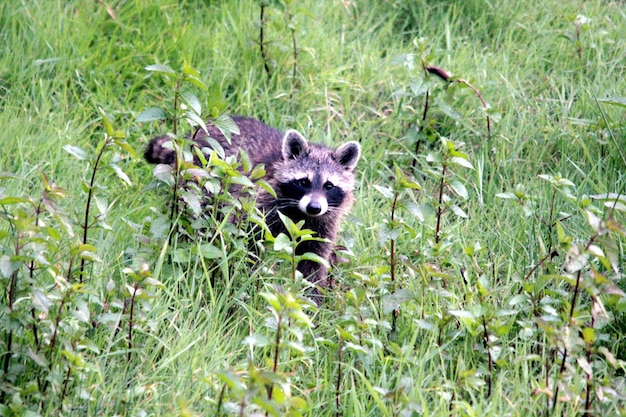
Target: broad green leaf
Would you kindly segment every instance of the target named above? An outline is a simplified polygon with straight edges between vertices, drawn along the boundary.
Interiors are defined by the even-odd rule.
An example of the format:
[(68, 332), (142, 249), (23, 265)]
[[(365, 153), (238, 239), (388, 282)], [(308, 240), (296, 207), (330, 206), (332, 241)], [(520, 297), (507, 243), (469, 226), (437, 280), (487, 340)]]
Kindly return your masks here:
[(238, 125), (234, 122), (230, 116), (223, 114), (217, 117), (214, 121), (214, 124), (226, 138), (230, 145), (232, 134), (240, 135), (240, 131)]
[(189, 122), (192, 127), (197, 127), (199, 126), (204, 132), (208, 134), (208, 132), (206, 124), (203, 119), (194, 112), (192, 111), (188, 111), (184, 113), (184, 117), (187, 122)]
[(421, 205), (418, 205), (412, 202), (408, 202), (410, 203), (405, 204), (406, 209), (421, 222), (424, 222), (425, 218), (423, 210)]
[(452, 315), (457, 317), (470, 319), (475, 320), (476, 318), (474, 314), (472, 312), (464, 310), (449, 310), (448, 312)]
[(329, 267), (329, 263), (325, 259), (318, 255), (314, 253), (310, 252), (307, 252), (302, 255), (299, 255), (299, 258), (302, 260), (312, 261), (322, 265), (326, 267)]
[(88, 159), (88, 154), (86, 151), (79, 147), (70, 145), (66, 145), (62, 147), (65, 151), (69, 153), (75, 157), (79, 160), (84, 160)]
[(394, 194), (392, 189), (388, 187), (385, 187), (374, 184), (374, 188), (379, 192), (386, 198), (388, 199), (392, 199), (394, 198)]
[(136, 121), (140, 123), (143, 123), (155, 121), (162, 120), (166, 118), (166, 114), (164, 110), (160, 108), (156, 107), (152, 107), (145, 110), (138, 115)]
[(589, 259), (589, 253), (585, 252), (581, 253), (579, 247), (576, 245), (572, 245), (569, 250), (566, 257), (565, 264), (565, 268), (568, 273), (573, 273), (583, 269), (588, 263)]
[(456, 194), (462, 198), (462, 199), (467, 200), (469, 197), (466, 187), (460, 182), (456, 180), (452, 180), (449, 184), (451, 188), (455, 193)]
[(206, 259), (218, 259), (222, 257), (223, 253), (221, 249), (211, 244), (202, 244), (197, 246), (197, 250), (200, 255)]
[(0, 258), (0, 275), (5, 278), (10, 278), (12, 274), (20, 268), (23, 262), (18, 261), (14, 261), (10, 256), (6, 255), (2, 255)]
[(186, 59), (184, 59), (183, 66), (183, 74), (186, 75), (195, 77), (199, 77), (200, 75), (199, 71), (195, 68), (190, 65)]
[(400, 307), (401, 304), (411, 301), (415, 299), (415, 295), (412, 291), (405, 289), (399, 289), (393, 293), (385, 295), (383, 298), (383, 310), (384, 314), (388, 314)]
[(292, 248), (292, 242), (286, 234), (282, 233), (277, 236), (276, 237), (274, 243), (274, 250), (278, 252), (282, 251), (286, 251), (287, 253), (291, 254)]
[(202, 80), (197, 77), (189, 75), (185, 77), (185, 81), (186, 81), (194, 85), (204, 91), (206, 91), (209, 89), (206, 85)]
[(473, 169), (474, 169), (473, 165), (467, 159), (460, 157), (452, 157), (450, 160), (451, 162), (466, 168)]
[(196, 95), (189, 91), (182, 92), (182, 96), (186, 103), (192, 108), (193, 112), (197, 115), (201, 115), (202, 113), (202, 106), (200, 102), (200, 101)]

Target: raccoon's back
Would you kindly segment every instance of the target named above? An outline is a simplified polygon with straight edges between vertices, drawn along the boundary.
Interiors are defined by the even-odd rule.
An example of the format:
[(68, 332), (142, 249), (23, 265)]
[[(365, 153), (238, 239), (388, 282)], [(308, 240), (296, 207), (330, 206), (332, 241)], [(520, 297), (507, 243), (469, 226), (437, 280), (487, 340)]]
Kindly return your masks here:
[[(227, 156), (238, 154), (241, 148), (246, 152), (254, 165), (265, 164), (267, 170), (273, 171), (273, 165), (282, 158), (281, 148), (283, 133), (254, 118), (232, 116), (232, 119), (239, 129), (239, 134), (232, 134), (230, 143), (218, 128), (212, 125), (207, 125), (208, 134), (202, 130), (198, 130), (194, 136), (194, 141), (201, 147), (211, 147), (206, 139), (208, 136), (217, 141), (222, 147)], [(151, 140), (146, 148), (144, 155), (146, 160), (151, 163), (174, 164), (175, 160), (175, 153), (171, 147), (162, 147), (165, 143), (171, 140), (168, 136), (160, 136)]]

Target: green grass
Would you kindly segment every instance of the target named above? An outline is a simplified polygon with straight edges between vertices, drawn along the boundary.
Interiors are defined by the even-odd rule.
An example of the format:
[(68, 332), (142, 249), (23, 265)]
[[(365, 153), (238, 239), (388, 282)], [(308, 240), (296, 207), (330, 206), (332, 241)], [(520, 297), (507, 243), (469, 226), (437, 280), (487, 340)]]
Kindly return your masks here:
[[(267, 300), (258, 294), (274, 285), (291, 288), (288, 267), (270, 252), (256, 269), (249, 268), (245, 249), (237, 239), (212, 242), (224, 252), (218, 257), (189, 256), (184, 261), (169, 263), (162, 234), (154, 230), (159, 213), (167, 211), (166, 192), (152, 187), (152, 168), (140, 158), (147, 140), (172, 128), (166, 124), (136, 122), (137, 115), (152, 106), (173, 107), (173, 90), (159, 77), (144, 68), (158, 62), (178, 70), (185, 60), (200, 71), (203, 83), (220, 89), (231, 113), (257, 117), (281, 129), (296, 128), (312, 140), (336, 145), (346, 140), (359, 140), (363, 149), (355, 206), (343, 226), (340, 242), (353, 254), (333, 271), (338, 287), (329, 301), (313, 314), (311, 328), (292, 318), (284, 336), (307, 347), (301, 351), (281, 343), (278, 379), (287, 396), (304, 398), (303, 416), (531, 416), (584, 414), (587, 382), (584, 366), (589, 357), (594, 371), (591, 412), (595, 415), (624, 415), (625, 297), (616, 288), (624, 288), (624, 210), (612, 211), (588, 195), (626, 192), (626, 11), (620, 2), (495, 1), (301, 1), (284, 11), (273, 4), (267, 10), (266, 38), (271, 76), (267, 77), (258, 45), (259, 5), (254, 1), (13, 1), (0, 4), (0, 171), (15, 177), (0, 177), (0, 196), (30, 197), (37, 202), (42, 192), (41, 171), (67, 192), (59, 210), (73, 221), (76, 237), (65, 235), (46, 255), (68, 280), (69, 248), (79, 240), (86, 195), (81, 184), (92, 169), (63, 150), (64, 145), (80, 146), (94, 156), (104, 135), (99, 107), (126, 136), (137, 157), (114, 148), (103, 161), (118, 163), (133, 183), (126, 186), (111, 170), (98, 170), (96, 195), (106, 198), (109, 230), (96, 226), (88, 236), (101, 262), (90, 263), (83, 295), (59, 309), (61, 281), (45, 268), (30, 282), (26, 260), (21, 266), (18, 302), (9, 309), (10, 256), (15, 254), (18, 233), (12, 216), (30, 204), (4, 202), (0, 219), (1, 362), (5, 362), (9, 329), (25, 349), (13, 348), (8, 375), (0, 368), (0, 388), (5, 394), (0, 414), (83, 415), (214, 415), (223, 391), (222, 415), (239, 415), (240, 396), (234, 376), (217, 376), (231, 369), (249, 388), (245, 402), (266, 399), (266, 381), (253, 370), (271, 370), (275, 335)], [(441, 218), (441, 242), (435, 236), (440, 166), (427, 155), (442, 155), (439, 134), (461, 147), (474, 169), (451, 165), (448, 174), (468, 189), (467, 200), (446, 188), (446, 194), (469, 218), (456, 217), (448, 208)], [(144, 262), (163, 286), (144, 288), (149, 295), (137, 305), (132, 348), (129, 352), (126, 284), (133, 285), (123, 268), (138, 270)], [(587, 262), (574, 317), (568, 317), (577, 272), (565, 273), (576, 246), (590, 241), (616, 256), (610, 266), (594, 251)], [(474, 85), (489, 105), (493, 123), (489, 136), (481, 103), (471, 90), (424, 75), (419, 57)], [(39, 364), (31, 357), (48, 354), (50, 325), (60, 316), (61, 349), (80, 355), (87, 365), (74, 364), (60, 351)], [(418, 155), (411, 132), (423, 117), (424, 96), (413, 89), (427, 81), (431, 100), (427, 119), (434, 133), (423, 137)], [(623, 226), (595, 235), (584, 210)], [(54, 308), (32, 310), (33, 288), (42, 288)], [(293, 57), (288, 12), (292, 12), (298, 51), (296, 80), (292, 78)], [(398, 188), (396, 168), (421, 186), (420, 191)], [(203, 242), (180, 240), (167, 249), (184, 255)], [(392, 217), (392, 202), (373, 186), (397, 190), (401, 204)], [(48, 338), (35, 345), (29, 327), (37, 319)], [(539, 175), (568, 178), (575, 186), (557, 188)], [(546, 393), (559, 380), (561, 397), (554, 408)], [(487, 322), (493, 365), (484, 346), (483, 316)], [(595, 271), (615, 285), (612, 296), (593, 275)], [(391, 235), (394, 239), (395, 282), (390, 282)], [(86, 306), (95, 327), (78, 319), (81, 306)], [(415, 68), (404, 67), (398, 57), (414, 54)], [(424, 220), (405, 208), (411, 203), (423, 210)], [(396, 300), (400, 306), (396, 319), (386, 310)], [(67, 368), (73, 370), (65, 394), (62, 382)], [(40, 375), (39, 387), (27, 380), (19, 375)], [(590, 345), (582, 339), (583, 330), (597, 338)], [(502, 197), (517, 190), (524, 201)], [(219, 237), (236, 232), (221, 224)], [(252, 348), (254, 336), (268, 339)], [(608, 315), (597, 311), (601, 299)], [(385, 235), (386, 226), (399, 232)], [(560, 372), (565, 345), (565, 368)]]

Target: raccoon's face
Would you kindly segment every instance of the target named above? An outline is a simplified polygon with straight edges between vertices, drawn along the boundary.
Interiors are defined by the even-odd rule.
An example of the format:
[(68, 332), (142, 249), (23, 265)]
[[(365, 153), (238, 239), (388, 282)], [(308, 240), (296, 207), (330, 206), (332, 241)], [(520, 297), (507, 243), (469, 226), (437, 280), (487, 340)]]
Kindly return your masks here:
[(335, 151), (323, 147), (311, 146), (298, 132), (291, 130), (286, 133), (283, 142), (283, 162), (277, 172), (278, 185), (280, 196), (279, 208), (296, 207), (305, 215), (309, 217), (319, 217), (336, 210), (345, 211), (352, 205), (352, 192), (354, 188), (354, 177), (353, 170), (360, 156), (360, 145), (356, 142), (349, 142), (341, 146)]

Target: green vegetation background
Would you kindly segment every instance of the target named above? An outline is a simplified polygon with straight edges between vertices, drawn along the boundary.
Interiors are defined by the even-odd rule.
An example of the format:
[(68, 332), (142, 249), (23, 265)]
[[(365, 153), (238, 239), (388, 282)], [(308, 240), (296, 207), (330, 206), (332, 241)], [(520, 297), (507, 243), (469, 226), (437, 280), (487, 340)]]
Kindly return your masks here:
[[(280, 413), (357, 416), (400, 415), (581, 415), (586, 408), (585, 395), (591, 389), (592, 413), (624, 414), (624, 300), (617, 290), (624, 287), (624, 237), (618, 231), (612, 264), (595, 263), (615, 286), (615, 299), (605, 300), (608, 312), (597, 342), (576, 340), (579, 354), (563, 357), (568, 344), (561, 334), (582, 332), (595, 317), (592, 290), (581, 296), (579, 321), (567, 319), (574, 283), (564, 278), (568, 254), (560, 250), (568, 241), (587, 242), (595, 233), (585, 209), (624, 224), (624, 210), (608, 210), (596, 197), (626, 190), (626, 9), (621, 1), (334, 1), (268, 2), (264, 27), (270, 77), (266, 73), (259, 45), (259, 1), (16, 1), (0, 4), (0, 172), (15, 174), (0, 178), (0, 196), (39, 196), (42, 172), (69, 194), (61, 204), (72, 218), (80, 218), (85, 206), (80, 182), (89, 170), (62, 148), (67, 144), (95, 153), (104, 133), (99, 107), (126, 136), (137, 157), (121, 152), (116, 163), (124, 168), (131, 186), (103, 170), (98, 193), (108, 196), (110, 230), (98, 229), (90, 238), (100, 260), (92, 270), (103, 300), (109, 281), (121, 286), (124, 267), (145, 261), (154, 269), (162, 243), (143, 239), (150, 219), (167, 205), (164, 193), (150, 187), (153, 169), (139, 157), (147, 140), (170, 129), (167, 125), (135, 121), (145, 108), (172, 105), (172, 89), (144, 68), (158, 62), (178, 70), (185, 60), (200, 71), (203, 82), (221, 92), (229, 113), (253, 116), (279, 128), (296, 128), (312, 140), (332, 144), (357, 139), (362, 145), (356, 206), (344, 225), (341, 242), (350, 249), (349, 263), (339, 265), (335, 273), (340, 286), (333, 301), (320, 309), (299, 340), (307, 349), (284, 348), (282, 384), (286, 398), (303, 398)], [(245, 258), (223, 258), (237, 263), (230, 281), (216, 281), (195, 261), (164, 268), (137, 334), (131, 362), (121, 334), (93, 331), (93, 348), (83, 350), (88, 365), (75, 374), (69, 394), (51, 388), (41, 399), (32, 384), (22, 381), (18, 390), (4, 373), (2, 415), (213, 415), (222, 397), (224, 415), (240, 415), (242, 405), (266, 394), (253, 383), (249, 364), (270, 369), (270, 348), (254, 348), (247, 336), (261, 332), (271, 339), (261, 273), (245, 273)], [(455, 143), (471, 163), (458, 165), (446, 190), (452, 200), (442, 226), (446, 245), (436, 245), (438, 173), (441, 135)], [(421, 186), (421, 191), (402, 189), (402, 227), (393, 222), (390, 200), (401, 171)], [(423, 61), (473, 85), (489, 106), (485, 111), (473, 90), (424, 73)], [(393, 273), (404, 289), (391, 299), (389, 251), (398, 253)], [(10, 222), (2, 221), (3, 252), (14, 250)], [(432, 97), (425, 130), (420, 130), (426, 88)], [(229, 369), (241, 377), (240, 386), (221, 373)], [(3, 300), (2, 323), (10, 323), (11, 312)], [(563, 387), (556, 405), (551, 401), (558, 381)], [(297, 43), (297, 72), (294, 78), (293, 38)], [(13, 363), (28, 369), (31, 364), (18, 358)], [(587, 364), (595, 369), (591, 386)]]

